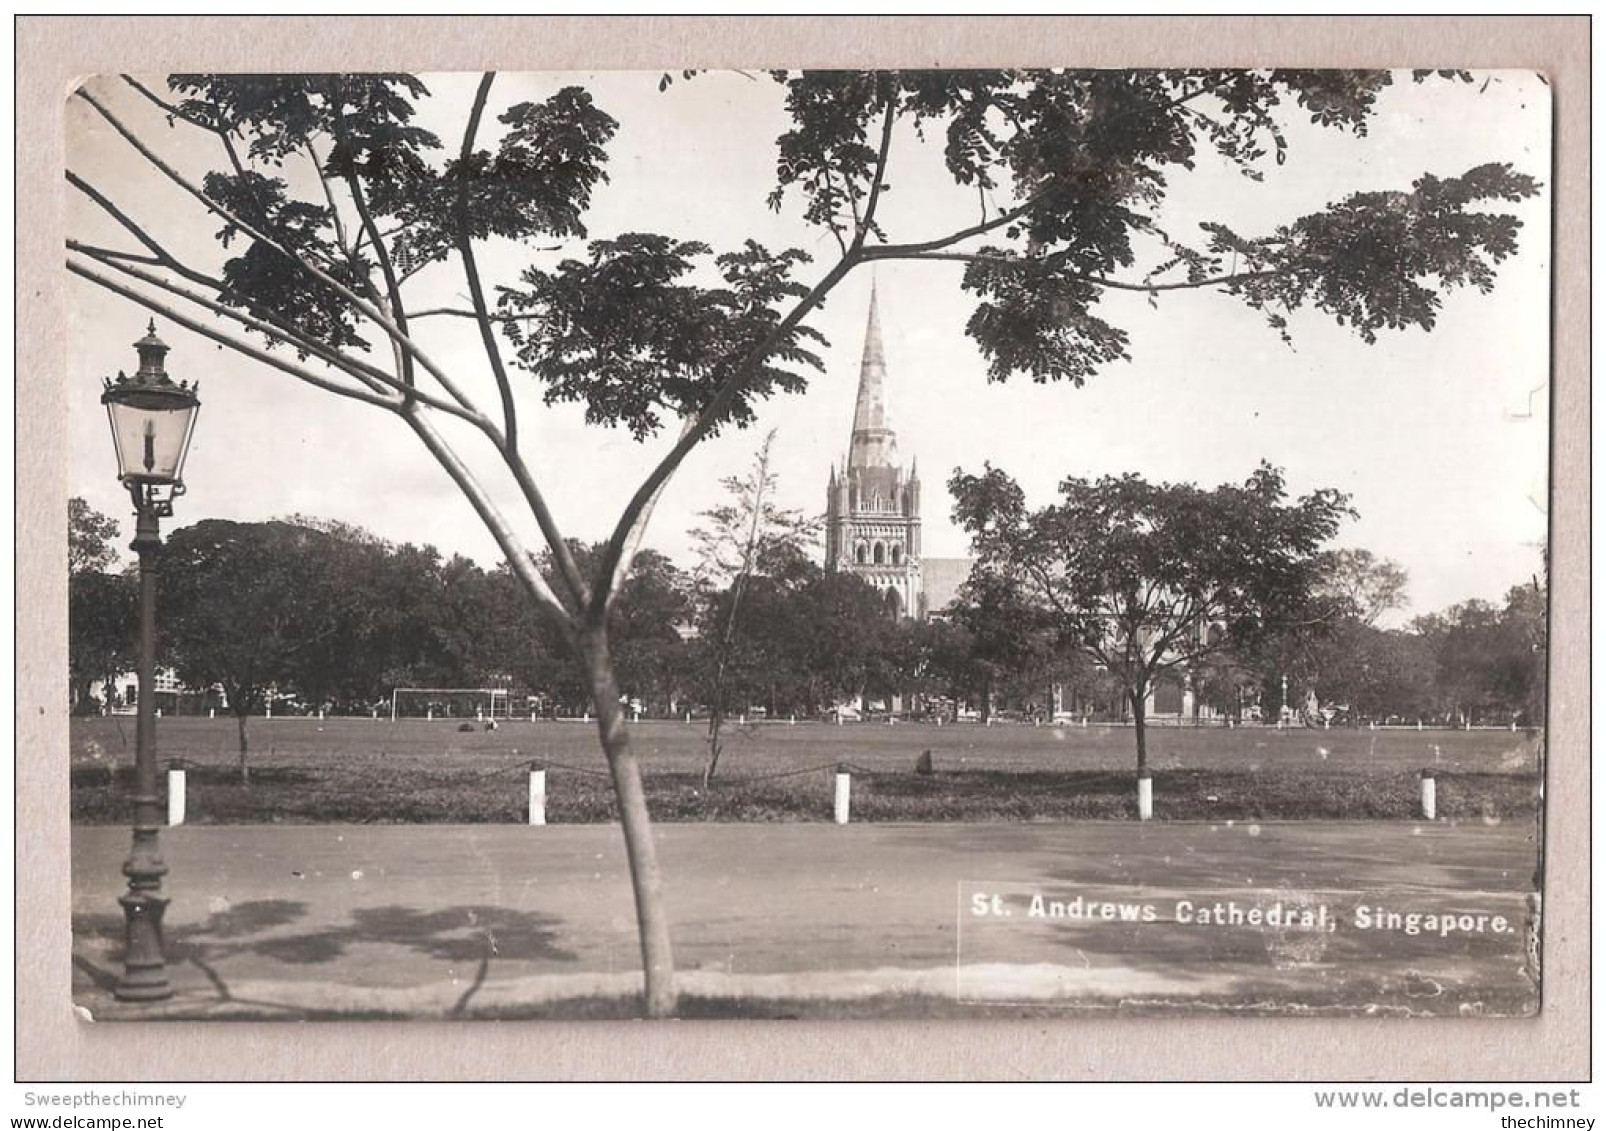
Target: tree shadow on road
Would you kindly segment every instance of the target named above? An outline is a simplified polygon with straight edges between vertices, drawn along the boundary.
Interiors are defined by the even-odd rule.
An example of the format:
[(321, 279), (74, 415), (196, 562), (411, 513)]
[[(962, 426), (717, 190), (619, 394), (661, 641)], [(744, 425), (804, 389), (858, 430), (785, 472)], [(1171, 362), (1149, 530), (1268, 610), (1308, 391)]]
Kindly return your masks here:
[[(403, 906), (354, 909), (347, 922), (299, 932), (283, 931), (307, 915), (307, 904), (291, 900), (248, 901), (215, 911), (201, 922), (171, 926), (166, 932), (165, 949), (170, 966), (188, 961), (204, 974), (222, 1002), (237, 1002), (219, 971), (219, 964), (244, 956), (258, 956), (296, 967), (326, 964), (347, 956), (356, 947), (392, 944), (452, 965), (478, 963), (474, 979), (452, 1011), (461, 1012), (486, 979), (493, 960), (574, 962), (577, 954), (556, 944), (562, 920), (555, 916), (488, 905), (465, 905), (429, 911)], [(117, 914), (82, 914), (72, 918), (75, 940), (100, 942), (104, 958), (120, 962), (125, 920)], [(73, 962), (96, 989), (111, 990), (117, 977), (80, 950)]]

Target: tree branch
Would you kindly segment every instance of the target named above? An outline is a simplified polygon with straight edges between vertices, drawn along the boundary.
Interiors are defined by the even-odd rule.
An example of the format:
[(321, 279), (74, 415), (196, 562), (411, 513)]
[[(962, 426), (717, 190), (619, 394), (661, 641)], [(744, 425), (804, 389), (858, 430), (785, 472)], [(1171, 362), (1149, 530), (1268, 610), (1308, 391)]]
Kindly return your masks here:
[[(396, 377), (379, 368), (300, 335), (281, 321), (266, 323), (216, 300), (195, 293), (159, 277), (101, 256), (92, 248), (69, 239), (68, 248), (197, 305), (218, 316), (230, 319), (248, 328), (280, 340), (362, 381), (371, 389), (383, 387), (414, 396), (426, 406), (480, 427), (486, 422), (483, 415), (469, 411), (424, 392), (406, 389)], [(401, 402), (387, 399), (384, 403), (394, 410)]]
[[(863, 257), (861, 253), (844, 256), (815, 286), (729, 376), (697, 417), (689, 419), (676, 443), (641, 484), (624, 509), (604, 552), (598, 577), (618, 578), (620, 565), (633, 538), (639, 541), (645, 529), (645, 521), (663, 488), (689, 452), (709, 433), (740, 389), (773, 348), (801, 322)], [(605, 614), (617, 587), (611, 583), (592, 594), (592, 609)]]
[(188, 317), (169, 306), (97, 273), (70, 259), (65, 262), (67, 270), (172, 321), (206, 338), (332, 393), (392, 411), (396, 410), (396, 402), (373, 393), (332, 382), (266, 351), (228, 336)]
[[(425, 318), (433, 317), (448, 316), (466, 319), (477, 319), (481, 317), (475, 311), (450, 308), (433, 308), (414, 312), (410, 316), (410, 320), (415, 323)], [(486, 320), (495, 323), (504, 323), (533, 320), (544, 316), (539, 313), (524, 313), (520, 314), (486, 314)]]
[(146, 256), (83, 243), (69, 239), (66, 244), (71, 249), (76, 250), (109, 264), (114, 261), (143, 264), (149, 266), (166, 267), (167, 265), (162, 259), (154, 256)]
[(469, 501), (502, 550), (509, 567), (524, 585), (537, 605), (542, 610), (568, 643), (574, 645), (577, 639), (575, 623), (534, 565), (529, 555), (513, 533), (509, 525), (460, 459), (430, 423), (411, 407), (405, 405), (399, 413)]
[[(495, 335), (488, 318), (489, 313), (469, 231), (466, 203), (467, 186), (460, 181), (457, 192), (457, 230), (458, 246), (483, 347), (497, 386), (503, 410), (503, 429), (507, 450), (517, 451), (517, 421), (511, 386), (503, 362)], [(461, 146), (460, 163), (465, 167), (472, 153), (475, 137), (496, 72), (486, 72), (478, 85)]]
[[(611, 601), (627, 578), (635, 556), (645, 536), (646, 528), (671, 475), (665, 475), (640, 508), (634, 520), (626, 531), (624, 540), (616, 557), (613, 552), (613, 542), (611, 538), (598, 574), (603, 586), (600, 590), (593, 590), (589, 607), (595, 622), (600, 623), (604, 620)], [(684, 442), (697, 426), (697, 419), (689, 417), (684, 420), (679, 442)]]
[(166, 266), (194, 283), (223, 290), (223, 282), (184, 265), (165, 248), (104, 195), (69, 169), (64, 172), (68, 183), (87, 196), (116, 221)]
[[(128, 74), (121, 74), (122, 80), (170, 116), (183, 121), (218, 138), (235, 173), (243, 185), (249, 184), (246, 177), (247, 169), (236, 148), (230, 129), (220, 122), (208, 122), (195, 117), (176, 105), (162, 98)], [(260, 211), (265, 215), (266, 211), (254, 187), (250, 189)]]
[[(385, 284), (390, 313), (402, 337), (410, 340), (406, 313), (400, 293), (399, 286), (387, 247), (377, 233), (377, 227), (370, 211), (359, 179), (353, 166), (348, 161), (344, 179), (363, 228), (369, 234)], [(408, 389), (416, 386), (414, 359), (406, 349), (398, 349), (399, 375)], [(334, 111), (334, 129), (338, 140), (344, 142), (345, 136), (341, 106), (330, 92), (330, 101)], [(448, 385), (448, 391), (467, 407), (466, 399)]]
[[(825, 218), (826, 224), (839, 248), (839, 253), (844, 256), (848, 254), (849, 242), (844, 237), (838, 219), (838, 211), (834, 209)], [(854, 222), (854, 231), (858, 233), (858, 213), (856, 199), (849, 189), (849, 196)], [(835, 190), (835, 177), (829, 165), (825, 170), (824, 176), (830, 188)], [(816, 178), (814, 185), (818, 183)]]
[(446, 375), (402, 329), (376, 306), (330, 276), (316, 265), (290, 253), (281, 245), (213, 200), (158, 155), (91, 94), (81, 87), (75, 95), (88, 103), (151, 165), (213, 213), (251, 238), (278, 252), (314, 279), (328, 287), (385, 330), (399, 350), (414, 358), (466, 409), (473, 410), (472, 404)]
[(221, 129), (216, 123), (204, 121), (195, 117), (177, 105), (162, 98), (129, 74), (120, 74), (122, 81), (161, 109), (168, 115), (209, 133), (217, 133)]
[(107, 254), (96, 248), (69, 238), (66, 242), (67, 248), (130, 276), (157, 287), (197, 305), (218, 316), (231, 319), (248, 328), (283, 341), (299, 351), (315, 356), (361, 380), (371, 388), (377, 384), (395, 381), (380, 370), (356, 359), (345, 357), (331, 348), (304, 336), (281, 320), (265, 322), (209, 296), (198, 294), (161, 277), (121, 262), (117, 253)]
[[(517, 420), (512, 388), (492, 326), (469, 230), (465, 199), (467, 187), (460, 184), (458, 191), (458, 243), (483, 348), (496, 383), (503, 410), (504, 428), (501, 437), (488, 432), (518, 484), (552, 552), (560, 573), (577, 607), (583, 608), (589, 604), (589, 590), (567, 543), (563, 537), (545, 500), (518, 451)], [(465, 167), (473, 151), (475, 138), (495, 74), (487, 71), (479, 83), (460, 149), (460, 159)]]
[(859, 235), (855, 245), (861, 247), (873, 227), (876, 211), (880, 198), (888, 162), (897, 103), (895, 98), (890, 98), (883, 116), (882, 131), (874, 179), (866, 203), (863, 219), (859, 226)]
[(310, 137), (306, 143), (307, 153), (323, 191), (330, 213), (338, 244), (354, 273), (357, 273), (358, 263), (355, 247), (349, 243), (347, 232), (333, 193), (332, 185), (324, 170)]
[(1051, 183), (1039, 190), (1015, 208), (1000, 214), (990, 221), (986, 221), (943, 237), (918, 243), (896, 245), (890, 244), (863, 249), (863, 258), (867, 260), (909, 258), (919, 258), (921, 253), (936, 251), (1007, 225), (1025, 214), (1053, 192), (1056, 186)]
[[(1289, 269), (1232, 272), (1199, 280), (1167, 283), (1147, 282), (1138, 283), (1075, 271), (1061, 272), (1065, 277), (1080, 280), (1100, 287), (1146, 294), (1167, 291), (1195, 290), (1283, 276), (1289, 273)], [(1042, 265), (1050, 261), (1040, 258), (997, 256), (960, 252), (938, 252), (910, 254), (887, 254), (890, 246), (867, 248), (863, 257), (868, 260), (886, 259), (974, 263), (1007, 268), (1024, 268)]]

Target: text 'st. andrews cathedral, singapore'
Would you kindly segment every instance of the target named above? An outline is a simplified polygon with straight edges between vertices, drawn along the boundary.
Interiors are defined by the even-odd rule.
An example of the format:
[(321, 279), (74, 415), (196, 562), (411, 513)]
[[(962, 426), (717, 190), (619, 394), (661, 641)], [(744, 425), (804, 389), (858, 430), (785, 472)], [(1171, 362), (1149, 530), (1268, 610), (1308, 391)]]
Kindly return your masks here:
[(900, 459), (896, 436), (889, 418), (886, 394), (886, 368), (876, 294), (873, 285), (850, 444), (845, 462), (840, 469), (833, 463), (828, 486), (826, 526), (826, 568), (860, 576), (881, 592), (890, 609), (898, 615), (924, 619), (950, 602), (970, 570), (970, 559), (926, 559), (921, 552), (921, 487), (915, 459), (905, 468)]

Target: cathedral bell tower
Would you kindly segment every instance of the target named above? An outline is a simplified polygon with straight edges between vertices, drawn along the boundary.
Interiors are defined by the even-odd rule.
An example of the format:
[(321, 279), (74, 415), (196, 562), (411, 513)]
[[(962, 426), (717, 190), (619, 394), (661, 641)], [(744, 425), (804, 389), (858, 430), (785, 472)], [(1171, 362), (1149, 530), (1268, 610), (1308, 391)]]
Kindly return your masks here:
[(920, 484), (914, 463), (906, 473), (899, 459), (896, 436), (888, 417), (885, 386), (886, 371), (875, 286), (873, 282), (854, 418), (847, 457), (840, 467), (833, 464), (828, 484), (826, 539), (826, 568), (858, 575), (880, 590), (890, 610), (900, 616), (923, 618), (925, 614), (921, 564)]

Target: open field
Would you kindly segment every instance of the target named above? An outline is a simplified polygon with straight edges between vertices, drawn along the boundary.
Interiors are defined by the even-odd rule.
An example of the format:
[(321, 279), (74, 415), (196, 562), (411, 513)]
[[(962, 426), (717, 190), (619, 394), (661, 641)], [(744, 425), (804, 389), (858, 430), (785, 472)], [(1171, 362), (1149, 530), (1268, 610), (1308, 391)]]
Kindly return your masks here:
[[(719, 777), (710, 791), (701, 790), (702, 724), (646, 722), (633, 727), (654, 816), (661, 820), (719, 821), (830, 820), (835, 765), (853, 768), (853, 820), (1068, 820), (1134, 817), (1134, 742), (1131, 728), (780, 723), (731, 728)], [(548, 768), (548, 819), (556, 824), (612, 821), (612, 796), (594, 727), (580, 722), (505, 722), (495, 731), (460, 732), (452, 721), (257, 719), (250, 722), (252, 785), (239, 783), (234, 721), (183, 718), (158, 722), (160, 759), (186, 767), (192, 823), (518, 823), (526, 819), (526, 770), (535, 761)], [(1536, 811), (1540, 741), (1510, 732), (1390, 731), (1155, 728), (1149, 739), (1159, 819), (1407, 818), (1416, 815), (1419, 770), (1431, 766), (1439, 776), (1439, 814), (1448, 819), (1505, 820), (1529, 818)], [(73, 820), (83, 824), (126, 821), (126, 784), (133, 765), (133, 720), (91, 719), (72, 721)], [(917, 776), (914, 762), (927, 749), (937, 772)]]

